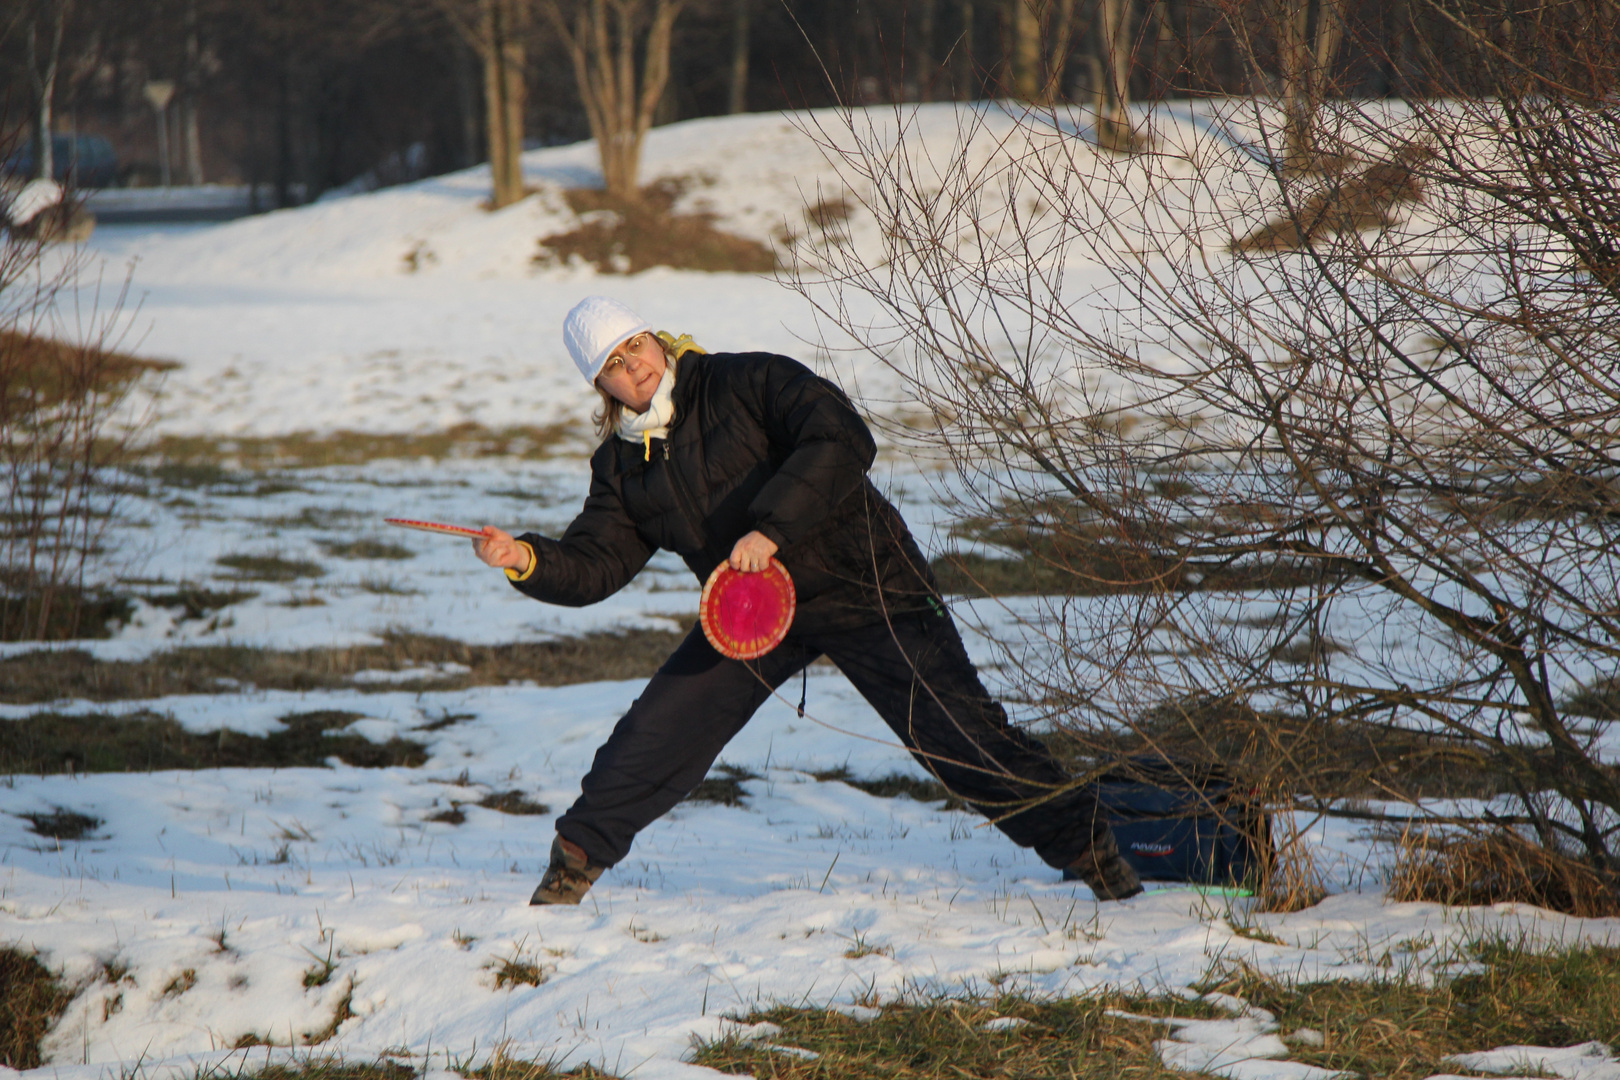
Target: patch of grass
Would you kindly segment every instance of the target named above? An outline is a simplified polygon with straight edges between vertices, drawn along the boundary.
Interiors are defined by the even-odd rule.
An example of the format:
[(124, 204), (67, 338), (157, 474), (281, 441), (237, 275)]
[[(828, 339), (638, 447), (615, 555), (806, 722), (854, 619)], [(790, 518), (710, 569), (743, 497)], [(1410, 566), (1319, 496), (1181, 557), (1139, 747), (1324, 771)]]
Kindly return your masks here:
[(662, 630), (632, 630), (619, 633), (597, 633), (552, 642), (472, 646), (442, 637), (399, 633), (386, 635), (382, 644), (284, 651), (229, 645), (184, 648), (155, 653), (137, 661), (101, 660), (79, 650), (56, 650), (22, 653), (0, 658), (0, 703), (29, 704), (73, 698), (103, 701), (142, 699), (181, 694), (217, 694), (223, 686), (295, 690), (356, 689), (349, 677), (363, 670), (399, 670), (448, 663), (463, 664), (468, 670), (438, 675), (415, 682), (358, 684), (362, 691), (451, 690), (524, 681), (550, 686), (651, 676), (685, 635)]
[(544, 458), (585, 434), (573, 425), (516, 425), (493, 429), (470, 421), (437, 431), (417, 433), (383, 433), (342, 430), (331, 432), (304, 432), (262, 437), (164, 436), (152, 441), (151, 457), (161, 463), (148, 469), (154, 477), (214, 475), (223, 479), (188, 486), (210, 486), (237, 476), (218, 464), (227, 460), (244, 469), (303, 468), (364, 464), (376, 460), (465, 459), (495, 457)]
[(1322, 582), (1321, 569), (1303, 561), (1281, 558), (1262, 563), (1220, 564), (1191, 560), (1173, 560), (1130, 545), (1099, 541), (1068, 543), (1015, 558), (990, 557), (972, 553), (944, 552), (929, 562), (942, 593), (971, 596), (1040, 595), (1114, 595), (1155, 592), (1294, 590)]
[(884, 798), (905, 797), (919, 802), (943, 803), (946, 810), (968, 810), (967, 804), (950, 792), (942, 783), (934, 779), (923, 779), (900, 773), (892, 773), (879, 777), (865, 780), (854, 777), (847, 768), (842, 766), (834, 769), (817, 771), (810, 773), (816, 780), (841, 782), (871, 795)]
[(1620, 917), (1620, 880), (1568, 855), (1535, 844), (1509, 829), (1499, 828), (1484, 834), (1438, 835), (1405, 835), (1388, 889), (1389, 899), (1430, 901), (1451, 905), (1482, 905), (1509, 902), (1525, 903), (1585, 918)]
[(1314, 184), (1315, 191), (1296, 191), (1293, 212), (1273, 217), (1254, 232), (1232, 243), (1232, 251), (1280, 251), (1297, 249), (1312, 241), (1333, 235), (1388, 227), (1393, 221), (1393, 210), (1400, 204), (1422, 201), (1422, 183), (1418, 171), (1433, 153), (1424, 146), (1409, 145), (1401, 149), (1390, 161), (1376, 164), (1351, 175), (1343, 168), (1334, 168)]
[(322, 540), (318, 542), (327, 555), (347, 559), (383, 560), (404, 560), (416, 557), (416, 552), (399, 544), (362, 537), (358, 539), (343, 541)]
[(260, 737), (226, 730), (197, 734), (186, 731), (172, 717), (146, 713), (116, 716), (38, 714), (0, 724), (0, 774), (33, 774), (94, 773), (242, 767), (323, 767), (332, 756), (354, 767), (418, 767), (428, 759), (423, 745), (396, 737), (378, 744), (357, 735), (329, 734), (359, 718), (358, 713), (316, 712), (282, 717), (285, 730)]
[[(415, 1070), (403, 1063), (383, 1056), (371, 1062), (359, 1063), (348, 1062), (339, 1057), (322, 1055), (303, 1058), (291, 1062), (277, 1063), (263, 1068), (245, 1067), (230, 1074), (230, 1080), (413, 1080), (418, 1075)], [(238, 1048), (270, 1044), (269, 1040), (261, 1040), (257, 1035), (247, 1034), (235, 1043)]]
[(15, 569), (0, 568), (0, 641), (62, 641), (86, 638), (107, 638), (133, 615), (134, 609), (130, 597), (99, 588), (86, 588), (63, 582), (52, 584), (37, 576)]
[(303, 1035), (306, 1045), (318, 1045), (327, 1041), (334, 1037), (343, 1022), (355, 1016), (352, 1010), (353, 990), (353, 982), (351, 978), (345, 985), (343, 993), (334, 1007), (332, 1015), (325, 1026), (317, 1030), (304, 1032)]
[[(1160, 1064), (1152, 1044), (1164, 1032), (1160, 1026), (1109, 1015), (1111, 1007), (1156, 1015), (1205, 1016), (1207, 1007), (1156, 1000), (1138, 1001), (1116, 995), (1043, 1002), (1008, 997), (989, 1002), (954, 1000), (884, 1006), (879, 1017), (863, 1022), (832, 1011), (781, 1007), (749, 1015), (745, 1022), (777, 1024), (781, 1029), (768, 1043), (813, 1051), (814, 1060), (782, 1054), (757, 1043), (727, 1039), (699, 1046), (692, 1062), (721, 1072), (782, 1080), (952, 1080), (995, 1078), (1052, 1077), (1073, 1080), (1163, 1080), (1186, 1076)], [(987, 1022), (1006, 1018), (1028, 1021), (1025, 1025), (986, 1031)]]
[(510, 815), (525, 816), (535, 816), (548, 814), (552, 811), (548, 805), (531, 800), (526, 793), (516, 790), (502, 792), (493, 792), (480, 799), (476, 805)]
[(178, 368), (177, 362), (144, 359), (126, 353), (90, 346), (82, 346), (7, 329), (0, 331), (0, 357), (4, 357), (5, 385), (13, 406), (28, 412), (49, 408), (69, 398), (81, 399), (88, 393), (115, 394), (145, 375)]
[(519, 985), (538, 986), (546, 981), (546, 974), (538, 963), (527, 955), (515, 949), (510, 956), (494, 959), (484, 966), (494, 972), (496, 989)]
[(1606, 721), (1620, 720), (1620, 677), (1597, 681), (1574, 692), (1562, 704), (1563, 709), (1570, 713)]
[(359, 586), (361, 590), (376, 595), (401, 596), (409, 596), (420, 595), (421, 591), (401, 584), (390, 578), (373, 575), (360, 579)]
[(1323, 1047), (1293, 1046), (1292, 1059), (1318, 1067), (1391, 1080), (1414, 1080), (1459, 1070), (1444, 1063), (1445, 1056), (1509, 1045), (1566, 1046), (1588, 1041), (1620, 1042), (1620, 949), (1596, 946), (1548, 953), (1530, 952), (1509, 941), (1488, 941), (1474, 950), (1484, 969), (1436, 987), (1398, 976), (1398, 957), (1389, 956), (1392, 978), (1381, 982), (1341, 982), (1288, 985), (1241, 967), (1209, 988), (1226, 991), (1275, 1013), (1284, 1032), (1310, 1027), (1325, 1034)]
[(434, 812), (425, 817), (426, 821), (446, 824), (458, 827), (466, 822), (466, 814), (461, 808), (461, 803), (453, 803), (450, 808)]
[(703, 803), (735, 807), (746, 805), (747, 793), (742, 786), (742, 781), (761, 778), (743, 767), (720, 763), (715, 768), (716, 775), (712, 774), (699, 783), (683, 802)]
[(553, 1063), (510, 1057), (498, 1050), (485, 1064), (472, 1068), (457, 1066), (456, 1071), (468, 1080), (560, 1080), (564, 1077), (571, 1077), (577, 1080), (615, 1080), (614, 1076), (589, 1065), (580, 1066), (565, 1073), (555, 1067)]
[(624, 199), (599, 189), (572, 189), (563, 193), (571, 209), (582, 218), (581, 224), (568, 232), (542, 237), (533, 261), (538, 265), (566, 265), (576, 257), (605, 273), (635, 274), (655, 266), (714, 272), (773, 273), (779, 268), (775, 253), (765, 245), (715, 228), (716, 214), (708, 212), (675, 213), (673, 206), (694, 182), (691, 178), (665, 178), (641, 189), (638, 199)]
[(197, 979), (195, 969), (189, 968), (183, 970), (165, 984), (161, 992), (161, 996), (168, 997), (178, 997), (191, 989), (196, 985)]
[(164, 608), (182, 608), (181, 621), (198, 620), (224, 608), (255, 598), (259, 594), (250, 590), (228, 590), (220, 591), (199, 587), (182, 586), (171, 592), (143, 594), (139, 597), (152, 606)]
[(215, 559), (216, 564), (235, 571), (234, 577), (243, 580), (270, 582), (276, 583), (323, 576), (326, 571), (318, 564), (310, 561), (286, 559), (278, 555), (232, 554)]
[(21, 951), (15, 947), (0, 947), (0, 1066), (21, 1070), (38, 1068), (42, 1063), (39, 1044), (67, 1008), (73, 996), (39, 960), (37, 955)]
[[(1042, 734), (1043, 741), (1077, 774), (1143, 755), (1199, 767), (1216, 766), (1245, 783), (1261, 785), (1269, 778), (1284, 778), (1296, 795), (1329, 801), (1351, 798), (1384, 799), (1395, 793), (1414, 798), (1483, 798), (1517, 790), (1514, 762), (1493, 758), (1481, 749), (1438, 734), (1404, 730), (1379, 723), (1324, 722), (1288, 713), (1256, 710), (1244, 700), (1215, 695), (1164, 702), (1132, 720), (1131, 730), (1067, 730)], [(1546, 755), (1551, 770), (1550, 751), (1517, 748), (1520, 755)]]
[(38, 835), (60, 841), (79, 841), (86, 838), (103, 824), (103, 819), (58, 807), (50, 813), (26, 813), (19, 816), (31, 822), (31, 830)]

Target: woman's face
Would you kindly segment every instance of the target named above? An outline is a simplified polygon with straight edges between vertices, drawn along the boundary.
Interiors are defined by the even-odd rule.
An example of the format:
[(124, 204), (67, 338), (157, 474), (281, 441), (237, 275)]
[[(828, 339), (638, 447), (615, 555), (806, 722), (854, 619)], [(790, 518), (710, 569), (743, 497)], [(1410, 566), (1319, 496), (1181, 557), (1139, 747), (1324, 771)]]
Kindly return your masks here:
[(642, 413), (649, 407), (666, 370), (666, 358), (661, 344), (651, 332), (643, 332), (624, 341), (611, 352), (596, 380), (599, 386), (633, 412)]

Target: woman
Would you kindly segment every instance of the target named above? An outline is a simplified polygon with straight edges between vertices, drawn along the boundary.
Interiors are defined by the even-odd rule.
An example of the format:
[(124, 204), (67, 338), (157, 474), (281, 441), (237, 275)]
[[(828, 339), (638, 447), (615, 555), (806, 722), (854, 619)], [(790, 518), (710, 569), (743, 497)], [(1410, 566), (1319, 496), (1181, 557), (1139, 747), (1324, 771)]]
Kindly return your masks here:
[(684, 338), (675, 342), (611, 298), (590, 297), (568, 312), (563, 332), (571, 357), (604, 402), (598, 424), (604, 440), (591, 459), (591, 485), (583, 509), (558, 540), (486, 527), (473, 549), (486, 564), (504, 569), (519, 591), (546, 602), (579, 607), (602, 600), (627, 584), (660, 547), (678, 552), (701, 582), (722, 561), (743, 572), (761, 571), (776, 556), (792, 575), (799, 603), (789, 634), (777, 648), (753, 662), (726, 659), (695, 628), (655, 675), (598, 752), (576, 803), (559, 819), (550, 864), (530, 904), (577, 904), (600, 874), (626, 856), (636, 833), (676, 805), (704, 778), (717, 755), (775, 689), (822, 654), (833, 661), (929, 771), (1017, 842), (1084, 880), (1101, 899), (1119, 899), (1142, 891), (1087, 788), (1066, 788), (1069, 778), (1043, 745), (1012, 726), (984, 688), (937, 593), (930, 570), (900, 516), (866, 478), (876, 450), (870, 433), (842, 391), (794, 360), (770, 354), (706, 354)]

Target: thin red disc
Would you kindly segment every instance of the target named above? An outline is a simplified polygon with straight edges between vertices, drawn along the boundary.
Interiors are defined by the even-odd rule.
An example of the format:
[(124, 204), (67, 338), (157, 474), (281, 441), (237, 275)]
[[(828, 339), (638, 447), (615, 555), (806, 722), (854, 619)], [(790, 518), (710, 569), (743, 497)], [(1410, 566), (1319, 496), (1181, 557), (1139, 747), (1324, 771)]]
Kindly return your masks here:
[(705, 583), (700, 603), (700, 621), (706, 636), (715, 649), (729, 658), (747, 660), (767, 654), (782, 641), (792, 623), (796, 607), (796, 595), (791, 578), (783, 565), (773, 557), (766, 571), (738, 572), (725, 563), (720, 564)]

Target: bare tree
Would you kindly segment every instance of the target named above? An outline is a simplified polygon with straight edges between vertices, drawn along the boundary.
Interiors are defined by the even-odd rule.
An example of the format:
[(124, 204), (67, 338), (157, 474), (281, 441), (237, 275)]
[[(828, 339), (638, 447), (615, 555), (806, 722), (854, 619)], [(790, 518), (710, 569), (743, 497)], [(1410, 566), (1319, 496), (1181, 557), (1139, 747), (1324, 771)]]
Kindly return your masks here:
[(528, 31), (531, 18), (530, 0), (476, 0), (476, 10), (468, 11), (465, 0), (435, 0), (441, 10), (475, 52), (482, 65), (487, 140), (493, 180), (492, 208), (500, 209), (524, 198), (521, 158), (527, 97), (525, 79)]
[(618, 197), (632, 200), (638, 197), (638, 177), (642, 145), (669, 78), (671, 39), (684, 0), (595, 0), (580, 0), (571, 15), (554, 0), (546, 7), (552, 25), (568, 51), (600, 159), (605, 189)]
[(1026, 593), (988, 626), (1032, 715), (1060, 726), (1098, 769), (1140, 753), (1233, 766), (1288, 807), (1398, 821), (1478, 822), (1527, 831), (1546, 851), (1577, 856), (1613, 888), (1620, 879), (1620, 782), (1601, 747), (1620, 717), (1620, 213), (1620, 124), (1612, 105), (1620, 71), (1614, 9), (1598, 0), (1501, 19), (1431, 0), (1464, 47), (1429, 64), (1451, 80), (1437, 98), (1321, 104), (1313, 145), (1347, 164), (1315, 179), (1280, 170), (1265, 145), (1291, 122), (1267, 98), (1206, 106), (1200, 124), (1162, 122), (1155, 155), (1107, 156), (1066, 134), (1060, 116), (965, 117), (956, 155), (906, 145), (904, 123), (881, 126), (857, 113), (820, 133), (846, 184), (878, 222), (871, 241), (809, 252), (798, 282), (841, 340), (854, 340), (922, 406), (890, 431), (951, 462), (957, 537), (979, 544), (938, 564), (959, 590)]
[(72, 0), (34, 0), (25, 31), (27, 65), (32, 99), (31, 121), (35, 176), (42, 179), (53, 179), (55, 174), (54, 147), (54, 102), (65, 27), (72, 5)]

